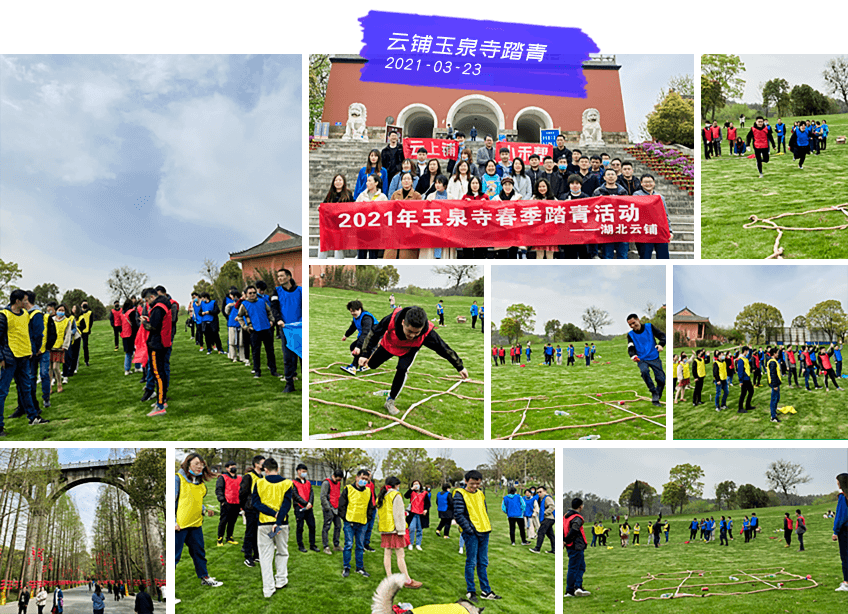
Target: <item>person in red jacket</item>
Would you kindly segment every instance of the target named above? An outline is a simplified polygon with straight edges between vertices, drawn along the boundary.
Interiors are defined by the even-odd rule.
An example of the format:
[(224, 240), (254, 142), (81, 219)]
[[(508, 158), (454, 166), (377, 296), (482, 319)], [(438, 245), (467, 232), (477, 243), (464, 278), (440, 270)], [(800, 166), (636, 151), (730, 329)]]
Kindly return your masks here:
[(217, 546), (223, 546), (225, 542), (229, 544), (239, 544), (233, 537), (234, 527), (240, 511), (239, 500), (239, 489), (242, 477), (237, 475), (237, 467), (235, 461), (227, 461), (224, 465), (224, 470), (217, 479), (215, 491), (216, 497), (221, 507), (218, 529)]
[(296, 496), (294, 498), (294, 509), (296, 520), (296, 535), (299, 551), (303, 553), (309, 552), (304, 546), (303, 535), (303, 528), (305, 522), (309, 532), (310, 550), (319, 552), (316, 543), (316, 528), (313, 508), (314, 496), (312, 485), (309, 481), (307, 467), (304, 463), (299, 463), (296, 468), (296, 476), (293, 482)]
[(746, 144), (749, 146), (753, 143), (754, 152), (760, 179), (763, 178), (763, 163), (769, 163), (769, 144), (773, 148), (777, 148), (771, 132), (765, 124), (765, 120), (762, 116), (758, 116), (755, 121), (746, 138)]
[(460, 379), (468, 379), (469, 375), (460, 357), (436, 332), (433, 323), (429, 321), (425, 310), (417, 305), (404, 308), (395, 308), (393, 312), (371, 328), (368, 334), (359, 337), (352, 351), (353, 356), (359, 356), (359, 367), (366, 366), (375, 369), (393, 357), (399, 358), (395, 376), (388, 396), (385, 403), (386, 410), (392, 415), (396, 415), (400, 412), (395, 406), (395, 401), (402, 390), (409, 370), (419, 349), (423, 346), (435, 351), (438, 355), (448, 361), (458, 372)]

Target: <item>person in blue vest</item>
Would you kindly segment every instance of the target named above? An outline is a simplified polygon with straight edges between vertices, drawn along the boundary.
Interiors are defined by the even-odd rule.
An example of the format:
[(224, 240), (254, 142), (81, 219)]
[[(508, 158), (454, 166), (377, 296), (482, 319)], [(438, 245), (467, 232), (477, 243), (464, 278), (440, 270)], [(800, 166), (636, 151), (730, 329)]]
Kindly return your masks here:
[(798, 166), (802, 171), (806, 157), (810, 152), (811, 140), (810, 133), (805, 122), (801, 122), (796, 130), (794, 130), (790, 138), (789, 146), (791, 151), (793, 151), (794, 159), (798, 161)]
[(827, 139), (829, 132), (829, 128), (827, 124), (826, 120), (822, 120), (821, 125), (821, 131), (820, 148), (821, 152), (826, 150)]
[(694, 518), (692, 522), (690, 522), (690, 541), (696, 539), (697, 537), (699, 525), (697, 518)]
[(217, 300), (213, 299), (207, 291), (201, 294), (200, 312), (204, 338), (206, 343), (206, 351), (207, 355), (212, 354), (213, 348), (220, 354), (224, 353), (220, 337), (218, 316), (220, 313), (220, 308)]
[(569, 344), (567, 351), (567, 366), (574, 365), (575, 363), (574, 357), (575, 355), (575, 350), (573, 344)]
[(192, 299), (190, 307), (192, 314), (193, 327), (192, 327), (195, 344), (200, 347), (202, 352), (203, 344), (203, 337), (201, 320), (200, 305), (201, 300), (199, 294), (192, 292)]
[(260, 348), (264, 345), (267, 361), (267, 365), (271, 375), (275, 377), (279, 376), (276, 369), (276, 358), (274, 348), (272, 328), (273, 315), (269, 303), (259, 298), (257, 288), (251, 284), (245, 290), (245, 299), (240, 303), (237, 319), (242, 328), (250, 333), (253, 365), (253, 377), (258, 379), (261, 375), (260, 356)]
[(584, 353), (585, 365), (590, 367), (591, 363), (591, 350), (588, 343), (584, 343)]
[(745, 544), (746, 543), (750, 542), (751, 538), (751, 532), (750, 530), (751, 524), (748, 516), (746, 515), (743, 520), (743, 531)]
[(537, 515), (538, 505), (537, 507), (538, 497), (531, 489), (525, 489), (523, 497), (525, 506), (524, 511), (525, 527), (527, 531), (527, 535), (530, 540), (535, 539), (536, 535), (536, 528), (539, 523)]
[(479, 309), (477, 303), (477, 301), (473, 301), (473, 303), (470, 309), (470, 313), (472, 318), (472, 329), (475, 329), (479, 313)]
[(596, 351), (596, 347), (594, 343), (592, 343), (590, 347), (591, 355), (591, 360), (594, 361), (595, 359)]
[(554, 500), (547, 492), (545, 486), (537, 486), (537, 494), (539, 498), (539, 510), (538, 517), (540, 522), (536, 538), (536, 545), (529, 550), (534, 553), (540, 553), (546, 537), (550, 540), (551, 548), (547, 553), (551, 554), (555, 554), (554, 538), (555, 504)]
[[(377, 321), (376, 317), (369, 312), (364, 310), (363, 302), (356, 300), (352, 300), (347, 303), (347, 308), (352, 317), (352, 323), (346, 331), (342, 338), (343, 342), (356, 331), (357, 339), (369, 333)], [(369, 369), (367, 365), (360, 367), (356, 367), (357, 355), (352, 353), (357, 343), (355, 339), (350, 345), (350, 349), (352, 356), (352, 360), (349, 365), (339, 367), (344, 371), (354, 376), (359, 371), (365, 371)]]
[(485, 333), (485, 329), (484, 325), (485, 321), (484, 312), (484, 307), (482, 304), (479, 309), (479, 317), (481, 326), (481, 330), (484, 334)]
[(556, 361), (557, 365), (562, 365), (562, 348), (558, 345), (555, 350), (556, 354)]
[(781, 118), (778, 118), (777, 122), (774, 128), (775, 133), (777, 138), (777, 145), (776, 149), (777, 155), (783, 155), (780, 153), (781, 143), (783, 146), (783, 154), (787, 153), (786, 152), (786, 142), (785, 138), (786, 132), (786, 126), (783, 122)]
[(832, 540), (837, 542), (841, 561), (841, 568), (843, 580), (835, 590), (839, 592), (848, 592), (848, 505), (845, 500), (848, 500), (848, 473), (841, 473), (836, 476), (837, 484), (839, 490), (837, 496), (837, 504), (833, 527)]
[(549, 343), (543, 347), (544, 358), (544, 362), (545, 366), (552, 366), (552, 360), (554, 352), (552, 345)]
[(524, 515), (526, 506), (524, 500), (517, 492), (515, 486), (510, 485), (508, 489), (508, 494), (504, 496), (502, 503), (502, 512), (506, 514), (508, 518), (511, 545), (515, 546), (515, 530), (518, 526), (521, 539), (521, 545), (529, 545), (531, 542), (526, 539)]
[[(638, 365), (643, 379), (652, 395), (652, 405), (661, 406), (660, 400), (665, 386), (665, 375), (659, 353), (663, 350), (666, 343), (666, 338), (664, 332), (654, 327), (649, 322), (643, 325), (636, 314), (629, 314), (626, 321), (632, 330), (628, 333), (628, 354)], [(656, 386), (651, 378), (651, 370), (656, 380)]]
[(444, 308), (443, 301), (439, 300), (437, 307), (437, 313), (439, 320), (439, 326), (445, 327), (444, 312)]
[(526, 361), (529, 363), (531, 360), (531, 352), (530, 341), (528, 341), (525, 349)]
[[(271, 307), (277, 326), (282, 328), (288, 324), (302, 323), (302, 288), (297, 285), (290, 270), (282, 268), (277, 271), (277, 280), (279, 285), (275, 289), (275, 294), (271, 296)], [(295, 393), (294, 383), (298, 364), (298, 357), (296, 353), (289, 349), (284, 331), (281, 330), (281, 339), (284, 358), (284, 376), (286, 384), (283, 393)]]
[(242, 362), (250, 365), (250, 361), (248, 357), (249, 347), (248, 337), (243, 330), (237, 319), (239, 308), (243, 298), (242, 292), (235, 288), (231, 288), (228, 297), (224, 312), (227, 318), (228, 332), (228, 356), (234, 362)]
[(750, 524), (751, 540), (756, 539), (756, 535), (758, 531), (759, 525), (759, 519), (755, 513), (751, 513)]
[(831, 348), (833, 359), (836, 378), (839, 379), (842, 377), (842, 343), (832, 343)]
[(729, 546), (728, 537), (728, 525), (725, 516), (722, 516), (719, 523), (720, 539), (720, 545)]
[(452, 498), (451, 487), (449, 483), (443, 483), (441, 491), (436, 495), (437, 510), (440, 521), (438, 526), (435, 532), (437, 536), (449, 539), (450, 530), (453, 520), (453, 502)]

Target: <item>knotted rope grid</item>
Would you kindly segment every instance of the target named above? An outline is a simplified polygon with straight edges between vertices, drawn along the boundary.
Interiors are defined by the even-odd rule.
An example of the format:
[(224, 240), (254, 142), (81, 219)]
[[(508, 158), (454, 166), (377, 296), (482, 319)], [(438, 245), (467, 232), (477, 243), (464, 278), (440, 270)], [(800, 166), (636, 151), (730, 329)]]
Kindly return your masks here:
[[(707, 574), (718, 574), (723, 572), (709, 572), (701, 570), (689, 570), (655, 574), (649, 573), (644, 581), (627, 586), (633, 590), (632, 601), (638, 601), (659, 600), (686, 597), (731, 596), (746, 595), (775, 590), (803, 590), (816, 587), (818, 583), (814, 579), (788, 572), (782, 567), (758, 568), (745, 571), (740, 569), (732, 572), (748, 578), (732, 580), (728, 582), (703, 582), (697, 581)], [(763, 584), (768, 588), (761, 588), (753, 590), (730, 592), (713, 592), (701, 590), (697, 593), (686, 593), (681, 591), (690, 579), (690, 586), (704, 588), (724, 586), (740, 586), (750, 583), (754, 586)], [(681, 581), (675, 585), (658, 588), (642, 588), (646, 584), (665, 579), (672, 582)], [(805, 586), (791, 587), (784, 585), (788, 582), (798, 582), (800, 581), (812, 583)], [(639, 592), (645, 593), (649, 592), (660, 593), (660, 596), (651, 596), (636, 598)], [(778, 576), (785, 576), (782, 582), (778, 582)], [(773, 583), (762, 578), (774, 578)]]
[(783, 259), (784, 248), (779, 245), (781, 239), (784, 231), (815, 231), (844, 230), (848, 229), (848, 221), (846, 224), (828, 227), (798, 227), (780, 226), (773, 221), (784, 217), (795, 216), (800, 216), (817, 213), (836, 212), (841, 212), (848, 216), (848, 203), (844, 203), (840, 205), (835, 205), (803, 212), (788, 212), (765, 218), (760, 218), (756, 215), (749, 216), (750, 221), (742, 225), (744, 229), (758, 228), (776, 230), (777, 234), (773, 248), (773, 253), (764, 259)]

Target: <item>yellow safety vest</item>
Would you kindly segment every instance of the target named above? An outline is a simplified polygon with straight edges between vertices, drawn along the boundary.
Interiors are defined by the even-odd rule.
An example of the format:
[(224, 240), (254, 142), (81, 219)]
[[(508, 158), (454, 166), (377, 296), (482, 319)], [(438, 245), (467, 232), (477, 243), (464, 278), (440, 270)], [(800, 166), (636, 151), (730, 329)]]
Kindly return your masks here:
[(42, 354), (46, 352), (47, 350), (46, 346), (47, 342), (48, 331), (50, 316), (48, 313), (44, 312), (43, 313), (38, 310), (42, 314), (43, 320), (44, 332), (43, 330), (42, 342), (39, 351)]
[(91, 332), (91, 321), (92, 311), (88, 310), (90, 311), (85, 312), (80, 315), (79, 320), (85, 322), (85, 333), (87, 334)]
[(449, 604), (427, 605), (412, 609), (413, 614), (469, 614), (465, 607), (456, 603)]
[(638, 526), (633, 528), (633, 533), (637, 535), (640, 534), (640, 526), (639, 528)]
[(11, 351), (15, 358), (23, 358), (31, 356), (32, 352), (29, 329), (30, 314), (23, 308), (21, 313), (16, 315), (9, 308), (3, 308), (0, 312), (6, 316), (8, 344)]
[(187, 528), (200, 527), (203, 521), (203, 499), (207, 492), (207, 488), (205, 484), (194, 484), (188, 481), (184, 475), (178, 473), (180, 480), (180, 489), (176, 514), (176, 523), (183, 529)]
[(705, 360), (703, 359), (696, 359), (695, 361), (697, 372), (698, 377), (702, 378), (705, 377), (706, 373)]
[[(293, 485), (292, 480), (285, 480), (273, 483), (264, 477), (255, 483), (252, 491), (257, 493), (262, 503), (276, 512), (280, 510), (287, 491), (291, 489)], [(258, 520), (259, 523), (276, 523), (276, 516), (270, 516), (260, 512)]]
[(61, 350), (63, 345), (64, 340), (67, 329), (70, 323), (70, 318), (66, 317), (61, 320), (54, 318), (54, 322), (56, 327), (57, 335), (56, 341), (51, 349), (54, 350)]
[(485, 504), (485, 495), (482, 490), (478, 489), (474, 494), (465, 489), (461, 488), (457, 490), (463, 497), (470, 520), (476, 531), (482, 533), (490, 532), (492, 530)]
[(597, 536), (598, 535), (602, 534), (604, 529), (602, 525), (599, 525), (594, 527), (594, 532)]
[[(781, 380), (780, 370), (779, 368), (778, 361), (773, 357), (768, 361), (767, 365), (774, 363), (778, 365), (775, 371), (777, 379), (777, 383), (779, 384)], [(767, 367), (767, 372), (769, 384), (772, 384), (771, 369)]]
[(719, 381), (727, 381), (727, 364), (722, 360), (717, 362), (719, 371)]
[(750, 364), (748, 358), (747, 358), (743, 356), (741, 359), (743, 362), (745, 370), (745, 372), (749, 377), (751, 373), (751, 371)]
[(367, 524), (368, 521), (367, 516), (368, 505), (371, 499), (371, 490), (366, 486), (361, 492), (352, 485), (347, 485), (346, 487), (348, 498), (348, 504), (345, 518), (348, 522), (362, 524)]
[(396, 529), (393, 512), (393, 504), (396, 497), (401, 494), (396, 490), (391, 490), (386, 493), (382, 505), (378, 510), (379, 523), (378, 528), (379, 532), (384, 533), (394, 533)]
[(684, 362), (683, 365), (683, 379), (689, 379), (690, 377), (690, 367), (688, 362)]

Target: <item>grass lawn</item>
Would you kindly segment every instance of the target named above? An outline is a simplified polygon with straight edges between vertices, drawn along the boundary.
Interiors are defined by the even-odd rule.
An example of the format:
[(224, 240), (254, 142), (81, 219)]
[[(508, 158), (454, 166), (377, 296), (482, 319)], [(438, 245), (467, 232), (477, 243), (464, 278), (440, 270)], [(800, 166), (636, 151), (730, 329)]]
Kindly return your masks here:
[[(843, 392), (837, 391), (831, 387), (829, 391), (813, 389), (812, 377), (810, 381), (811, 392), (805, 390), (803, 376), (799, 376), (800, 389), (788, 386), (788, 375), (783, 379), (778, 407), (793, 406), (797, 414), (778, 414), (780, 424), (770, 423), (770, 409), (771, 389), (767, 383), (767, 375), (763, 374), (760, 388), (755, 387), (752, 405), (757, 408), (745, 414), (737, 414), (741, 388), (736, 377), (727, 397), (727, 410), (717, 412), (714, 405), (715, 387), (712, 377), (712, 362), (708, 366), (701, 399), (707, 404), (695, 407), (691, 404), (694, 381), (686, 392), (686, 401), (674, 405), (674, 436), (675, 440), (701, 439), (848, 439), (848, 379), (839, 379)], [(685, 351), (691, 356), (691, 348), (677, 348), (675, 354)], [(822, 378), (818, 377), (819, 385), (823, 386)]]
[[(845, 178), (848, 167), (848, 147), (836, 144), (836, 136), (848, 134), (848, 114), (825, 116), (815, 119), (825, 119), (830, 127), (827, 150), (818, 155), (808, 156), (803, 170), (799, 170), (788, 147), (789, 135), (787, 133), (787, 155), (776, 155), (772, 151), (770, 163), (764, 165), (764, 178), (759, 180), (755, 159), (732, 157), (724, 140), (722, 157), (705, 160), (702, 145), (701, 181), (702, 258), (744, 258), (761, 259), (771, 255), (777, 231), (768, 229), (743, 229), (751, 214), (764, 218), (787, 212), (801, 212), (848, 203), (848, 183)], [(848, 258), (848, 229), (825, 231), (784, 231), (780, 244), (784, 249), (783, 258), (798, 259)], [(830, 227), (848, 224), (845, 212), (834, 211), (785, 218), (775, 221), (780, 225), (792, 227)], [(790, 130), (797, 117), (782, 118)], [(750, 130), (747, 126), (738, 133), (744, 139)], [(774, 127), (775, 118), (769, 121)]]
[[(823, 518), (824, 511), (836, 508), (835, 503), (802, 507), (808, 530), (804, 536), (805, 552), (799, 552), (797, 536), (793, 534), (791, 547), (784, 547), (782, 518), (787, 511), (794, 520), (796, 506), (754, 509), (760, 519), (761, 533), (747, 545), (740, 533), (744, 516), (753, 510), (737, 510), (709, 513), (718, 522), (722, 514), (733, 517), (733, 539), (728, 546), (719, 546), (719, 530), (715, 530), (715, 541), (686, 543), (689, 538), (689, 524), (696, 515), (699, 519), (706, 514), (686, 513), (670, 518), (669, 542), (662, 536), (659, 550), (647, 544), (647, 522), (657, 516), (628, 519), (631, 526), (638, 521), (642, 528), (642, 545), (621, 548), (616, 523), (612, 528), (607, 544), (614, 548), (590, 547), (586, 550), (585, 589), (591, 592), (590, 597), (567, 599), (571, 611), (596, 613), (625, 611), (676, 614), (719, 612), (723, 614), (772, 614), (782, 612), (818, 614), (845, 611), (844, 594), (834, 592), (842, 578), (838, 547), (831, 539), (833, 520)], [(627, 587), (649, 580), (648, 574), (688, 571), (705, 572), (686, 582), (681, 592), (713, 597), (665, 599), (631, 602), (633, 590)], [(637, 598), (673, 593), (686, 575), (676, 580), (668, 579), (652, 580), (642, 588), (669, 588), (656, 592), (639, 591)], [(774, 585), (782, 581), (786, 587), (754, 594), (728, 596), (719, 593), (751, 591), (769, 587), (744, 575), (744, 571)], [(804, 579), (789, 581), (776, 572), (781, 568)], [(807, 574), (820, 586), (801, 590), (787, 590), (791, 587), (812, 586)], [(586, 517), (587, 537), (591, 542), (589, 528), (595, 520)], [(709, 586), (706, 592), (700, 590), (704, 585), (727, 582), (728, 586)]]
[[(520, 433), (561, 426), (594, 424), (627, 418), (636, 413), (650, 418), (663, 426), (638, 418), (604, 426), (562, 429), (522, 436), (515, 439), (575, 439), (590, 435), (600, 435), (602, 439), (666, 439), (665, 407), (654, 407), (650, 401), (650, 394), (637, 367), (627, 354), (625, 336), (613, 340), (596, 342), (596, 361), (587, 369), (584, 359), (576, 356), (582, 353), (583, 343), (575, 343), (575, 365), (566, 367), (566, 342), (563, 346), (563, 364), (545, 367), (542, 345), (534, 347), (529, 365), (525, 360), (523, 367), (511, 365), (507, 356), (505, 365), (492, 368), (492, 438), (509, 436), (521, 421), (528, 403), (528, 397), (532, 397)], [(570, 416), (555, 415), (554, 411), (566, 411)], [(585, 404), (575, 407), (560, 406)]]
[[(159, 441), (195, 440), (301, 440), (302, 393), (282, 396), (282, 381), (265, 373), (261, 379), (253, 379), (248, 366), (231, 362), (226, 356), (201, 354), (179, 321), (171, 357), (171, 384), (166, 415), (147, 418), (151, 403), (140, 403), (143, 390), (139, 374), (124, 376), (122, 348), (115, 352), (112, 332), (107, 322), (95, 322), (90, 340), (90, 367), (86, 367), (81, 356), (79, 369), (59, 395), (53, 390), (50, 408), (42, 410), (50, 424), (30, 427), (23, 418), (5, 421), (10, 440), (87, 440), (91, 441), (128, 440)], [(6, 416), (10, 415), (16, 406), (14, 384), (6, 403)], [(277, 342), (277, 362), (282, 367), (282, 351)], [(38, 397), (41, 404), (40, 383)], [(295, 382), (300, 389), (302, 382)]]
[[(209, 573), (224, 584), (217, 588), (200, 587), (188, 552), (184, 551), (175, 574), (176, 596), (183, 601), (175, 607), (178, 614), (207, 614), (211, 612), (242, 612), (279, 614), (343, 612), (353, 614), (365, 614), (370, 611), (372, 594), (385, 575), (379, 531), (373, 529), (371, 545), (377, 552), (365, 552), (365, 567), (372, 577), (364, 578), (354, 573), (347, 579), (342, 577), (342, 551), (331, 554), (298, 551), (295, 533), (295, 521), (292, 513), (289, 540), (289, 587), (268, 599), (263, 598), (260, 567), (249, 568), (244, 565), (241, 549), (245, 525), (237, 521), (234, 537), (240, 544), (215, 547), (218, 517), (205, 519), (203, 526)], [(488, 577), (492, 589), (504, 598), (499, 602), (480, 602), (489, 611), (501, 614), (553, 614), (555, 609), (554, 592), (554, 555), (529, 553), (528, 547), (510, 546), (507, 517), (500, 510), (502, 495), (489, 490), (487, 502), (493, 530), (489, 545)], [(419, 590), (400, 590), (395, 602), (408, 602), (416, 606), (454, 602), (465, 595), (464, 569), (465, 557), (458, 553), (458, 529), (453, 526), (449, 541), (436, 536), (437, 514), (432, 510), (430, 529), (425, 529), (421, 551), (404, 551), (411, 576), (425, 585)], [(316, 513), (316, 544), (321, 548), (322, 513), (318, 504)], [(214, 482), (210, 482), (206, 503), (220, 509), (214, 494)], [(308, 549), (308, 532), (304, 526), (304, 541)], [(319, 500), (320, 488), (315, 486), (315, 501)], [(395, 560), (392, 571), (398, 573)]]
[[(363, 373), (354, 378), (341, 371), (339, 366), (350, 364), (349, 344), (354, 340), (340, 341), (352, 321), (345, 305), (352, 299), (362, 300), (366, 310), (379, 319), (389, 314), (389, 293), (366, 294), (330, 288), (310, 288), (310, 434), (338, 434), (387, 426), (391, 421), (372, 414), (318, 402), (322, 400), (364, 408), (387, 415), (384, 406), (385, 396), (374, 395), (388, 392), (398, 360), (392, 359), (373, 372)], [(438, 328), (438, 333), (462, 359), (472, 381), (458, 386), (451, 395), (440, 395), (412, 410), (405, 421), (434, 434), (453, 439), (482, 439), (484, 435), (484, 373), (483, 336), (480, 322), (472, 331), (469, 312), (473, 297), (448, 297), (444, 299), (446, 328)], [(433, 351), (423, 347), (419, 351), (397, 405), (402, 415), (414, 403), (447, 390), (459, 380), (456, 370)], [(345, 438), (396, 439), (432, 439), (423, 433), (399, 425), (368, 435), (353, 435)], [(432, 319), (436, 318), (437, 297), (419, 297), (395, 293), (397, 304), (402, 306), (421, 305)], [(468, 324), (456, 324), (457, 315), (469, 316)]]

